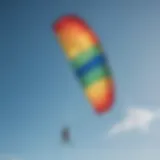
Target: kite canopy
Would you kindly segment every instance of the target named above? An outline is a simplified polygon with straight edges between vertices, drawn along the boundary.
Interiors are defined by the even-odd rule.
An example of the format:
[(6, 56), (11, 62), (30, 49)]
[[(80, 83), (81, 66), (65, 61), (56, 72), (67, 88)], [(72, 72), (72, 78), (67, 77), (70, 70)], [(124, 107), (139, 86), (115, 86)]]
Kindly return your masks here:
[(111, 108), (114, 101), (115, 94), (114, 93), (114, 85), (111, 70), (108, 62), (104, 54), (99, 38), (87, 24), (84, 20), (79, 17), (75, 15), (67, 15), (61, 17), (54, 22), (53, 27), (53, 31), (56, 35), (60, 45), (63, 49), (68, 61), (71, 65), (72, 70), (83, 88), (85, 94), (87, 98), (91, 104), (94, 110), (98, 113), (102, 113), (107, 111)]

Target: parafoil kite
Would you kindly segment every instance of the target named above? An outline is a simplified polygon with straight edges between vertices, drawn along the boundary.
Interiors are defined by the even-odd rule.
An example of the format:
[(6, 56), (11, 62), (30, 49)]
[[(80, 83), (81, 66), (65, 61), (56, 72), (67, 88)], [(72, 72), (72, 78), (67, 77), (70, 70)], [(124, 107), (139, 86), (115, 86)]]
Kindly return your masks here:
[(56, 35), (59, 42), (64, 51), (67, 58), (76, 76), (83, 88), (85, 94), (88, 99), (92, 105), (92, 106), (97, 113), (103, 113), (109, 111), (114, 101), (115, 96), (114, 91), (114, 85), (111, 70), (108, 62), (104, 54), (100, 41), (96, 35), (86, 22), (78, 16), (74, 15), (67, 15), (61, 17), (54, 22), (53, 26), (53, 30)]

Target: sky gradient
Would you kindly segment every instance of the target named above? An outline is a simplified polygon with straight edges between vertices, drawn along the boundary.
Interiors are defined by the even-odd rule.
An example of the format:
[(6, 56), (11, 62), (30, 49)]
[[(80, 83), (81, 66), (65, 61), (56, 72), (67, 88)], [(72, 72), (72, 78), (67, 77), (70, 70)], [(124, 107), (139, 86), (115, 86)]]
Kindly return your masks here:
[[(1, 75), (0, 82), (0, 160), (10, 160), (14, 158), (18, 160), (85, 160), (90, 159), (95, 160), (99, 159), (104, 160), (108, 159), (113, 160), (159, 160), (160, 156), (160, 131), (158, 122), (152, 125), (149, 134), (145, 135), (135, 131), (105, 139), (106, 133), (113, 125), (124, 117), (127, 108), (138, 105), (142, 108), (153, 109), (158, 109), (160, 106), (160, 48), (160, 8), (160, 1), (137, 0), (133, 1), (129, 0), (91, 0), (65, 0), (42, 0), (21, 0), (13, 1), (9, 0), (0, 2), (0, 71)], [(116, 85), (116, 101), (111, 112), (102, 116), (97, 116), (85, 98), (81, 89), (74, 77), (62, 51), (56, 40), (51, 28), (52, 23), (60, 16), (69, 13), (75, 13), (86, 19), (88, 23), (94, 30), (100, 38), (111, 65), (113, 72)], [(65, 147), (60, 144), (60, 130), (65, 125), (70, 125), (73, 142), (73, 147)]]

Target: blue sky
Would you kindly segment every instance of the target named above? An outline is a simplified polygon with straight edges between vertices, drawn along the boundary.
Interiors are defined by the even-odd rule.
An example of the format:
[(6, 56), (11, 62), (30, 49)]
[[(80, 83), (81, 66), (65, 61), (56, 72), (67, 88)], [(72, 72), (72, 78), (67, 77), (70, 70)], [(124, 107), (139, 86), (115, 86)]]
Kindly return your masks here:
[[(0, 2), (0, 62), (1, 66), (0, 91), (0, 160), (8, 160), (7, 157), (23, 160), (54, 160), (90, 159), (95, 160), (99, 159), (104, 160), (108, 159), (119, 160), (129, 159), (152, 160), (150, 159), (158, 160), (160, 156), (159, 150), (160, 148), (159, 137), (160, 133), (158, 121), (151, 126), (150, 133), (145, 135), (135, 131), (130, 132), (106, 139), (104, 135), (115, 123), (120, 121), (125, 115), (126, 109), (132, 106), (139, 106), (144, 109), (158, 109), (160, 105), (160, 75), (159, 71), (160, 67), (160, 44), (160, 22), (159, 18), (160, 12), (160, 2), (156, 1), (138, 0), (133, 1), (129, 0), (96, 0), (79, 0), (75, 1), (71, 0), (51, 0), (29, 0), (13, 1), (9, 0)], [(75, 13), (86, 19), (88, 23), (94, 30), (100, 38), (113, 70), (116, 86), (116, 101), (111, 112), (100, 117), (95, 114), (84, 96), (82, 91), (74, 77), (71, 71), (51, 29), (51, 24), (57, 17), (67, 13)], [(70, 125), (74, 147), (70, 148), (63, 147), (60, 143), (59, 135), (61, 128), (65, 125)]]

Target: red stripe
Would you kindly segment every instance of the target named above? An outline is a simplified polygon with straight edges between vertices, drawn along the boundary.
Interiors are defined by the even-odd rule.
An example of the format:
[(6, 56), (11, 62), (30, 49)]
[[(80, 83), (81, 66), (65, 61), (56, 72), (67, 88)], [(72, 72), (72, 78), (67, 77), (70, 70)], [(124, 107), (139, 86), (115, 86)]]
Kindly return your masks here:
[(84, 20), (83, 20), (77, 16), (75, 15), (66, 15), (68, 16), (63, 16), (57, 19), (53, 25), (53, 29), (55, 33), (56, 31), (56, 33), (60, 31), (58, 30), (60, 30), (64, 27), (65, 27), (69, 24), (74, 23), (82, 26), (87, 29), (88, 27)]
[(68, 16), (63, 16), (56, 20), (56, 21), (53, 25), (53, 31), (57, 34), (58, 32), (59, 34), (61, 30), (69, 28), (67, 29), (71, 29), (73, 26), (78, 28), (82, 31), (88, 32), (92, 38), (94, 44), (95, 43), (100, 43), (100, 41), (96, 35), (93, 31), (84, 20), (79, 17), (75, 15), (66, 15)]

